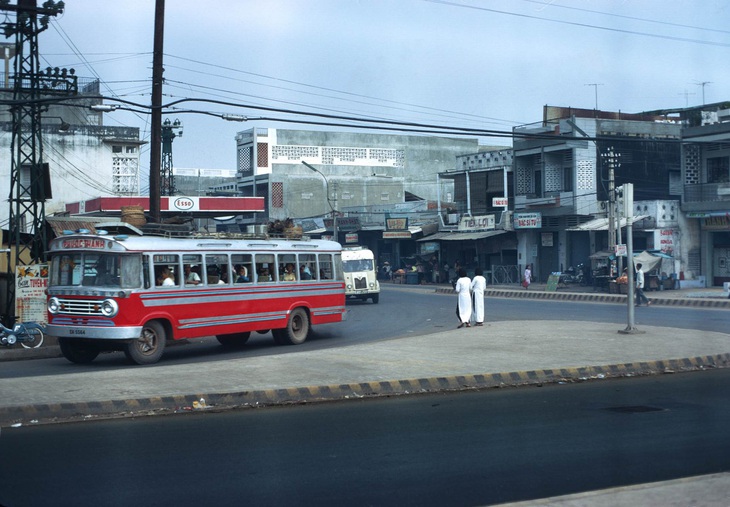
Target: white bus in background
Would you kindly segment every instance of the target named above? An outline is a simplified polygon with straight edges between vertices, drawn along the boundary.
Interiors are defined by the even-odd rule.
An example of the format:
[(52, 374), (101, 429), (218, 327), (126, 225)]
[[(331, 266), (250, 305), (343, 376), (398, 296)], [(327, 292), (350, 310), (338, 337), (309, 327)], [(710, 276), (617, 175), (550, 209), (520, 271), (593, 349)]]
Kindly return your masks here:
[(373, 252), (365, 247), (358, 246), (356, 247), (343, 247), (342, 252), (342, 264), (345, 281), (345, 293), (346, 297), (355, 297), (365, 301), (370, 298), (375, 305), (379, 302), (380, 286), (377, 277), (377, 273), (374, 256)]

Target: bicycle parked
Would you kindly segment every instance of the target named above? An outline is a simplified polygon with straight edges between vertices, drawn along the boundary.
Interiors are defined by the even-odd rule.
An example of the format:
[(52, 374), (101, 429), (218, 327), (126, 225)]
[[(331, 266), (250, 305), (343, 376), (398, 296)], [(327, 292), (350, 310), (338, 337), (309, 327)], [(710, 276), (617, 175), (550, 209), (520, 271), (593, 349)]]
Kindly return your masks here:
[(45, 327), (41, 324), (34, 322), (18, 323), (14, 325), (12, 329), (0, 324), (0, 345), (7, 346), (11, 346), (18, 342), (25, 348), (37, 348), (41, 346), (44, 340), (45, 331)]

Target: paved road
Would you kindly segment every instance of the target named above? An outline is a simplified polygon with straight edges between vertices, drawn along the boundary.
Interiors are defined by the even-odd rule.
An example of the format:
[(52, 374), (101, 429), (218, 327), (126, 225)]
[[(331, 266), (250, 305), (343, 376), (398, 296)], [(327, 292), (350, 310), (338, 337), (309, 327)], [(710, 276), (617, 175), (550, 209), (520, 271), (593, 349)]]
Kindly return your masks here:
[[(0, 426), (86, 419), (107, 416), (158, 414), (187, 411), (203, 397), (208, 407), (223, 408), (448, 390), (563, 381), (576, 381), (613, 376), (646, 374), (728, 366), (730, 362), (730, 338), (729, 334), (643, 325), (640, 334), (620, 334), (622, 327), (600, 323), (560, 321), (493, 322), (483, 327), (453, 329), (427, 335), (319, 350), (257, 357), (222, 358), (194, 364), (160, 365), (76, 372), (72, 365), (62, 374), (2, 380), (0, 387)], [(725, 311), (728, 299), (716, 290), (710, 297), (696, 297), (677, 291), (673, 298), (659, 299), (659, 293), (649, 295), (657, 305), (702, 306)], [(490, 297), (554, 297), (602, 302), (618, 302), (622, 296), (590, 293), (577, 294), (514, 290), (490, 293)], [(403, 287), (403, 290), (435, 290), (431, 287)], [(450, 288), (437, 288), (448, 293)]]

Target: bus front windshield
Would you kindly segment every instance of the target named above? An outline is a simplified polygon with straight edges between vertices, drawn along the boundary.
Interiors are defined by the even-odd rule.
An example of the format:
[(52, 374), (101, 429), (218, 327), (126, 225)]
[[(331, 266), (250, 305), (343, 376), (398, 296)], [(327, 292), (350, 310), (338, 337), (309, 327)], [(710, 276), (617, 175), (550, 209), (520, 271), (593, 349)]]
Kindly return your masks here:
[(138, 255), (107, 253), (79, 253), (59, 253), (54, 255), (51, 260), (49, 286), (69, 286), (123, 288), (137, 288), (141, 286), (142, 257)]
[(373, 270), (373, 259), (356, 259), (354, 260), (343, 260), (343, 271), (347, 273), (369, 271)]

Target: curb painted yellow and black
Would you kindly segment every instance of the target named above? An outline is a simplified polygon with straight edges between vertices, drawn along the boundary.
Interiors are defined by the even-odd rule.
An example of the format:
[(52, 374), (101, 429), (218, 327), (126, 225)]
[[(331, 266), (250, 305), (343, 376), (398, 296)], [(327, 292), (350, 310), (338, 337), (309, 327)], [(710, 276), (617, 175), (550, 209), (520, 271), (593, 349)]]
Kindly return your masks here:
[(131, 417), (138, 417), (193, 412), (216, 411), (321, 402), (469, 390), (576, 382), (610, 378), (673, 373), (730, 367), (730, 353), (690, 358), (627, 363), (604, 366), (536, 370), (517, 372), (483, 374), (384, 381), (225, 393), (204, 393), (119, 400), (50, 404), (36, 404), (12, 407), (0, 407), (0, 427)]

